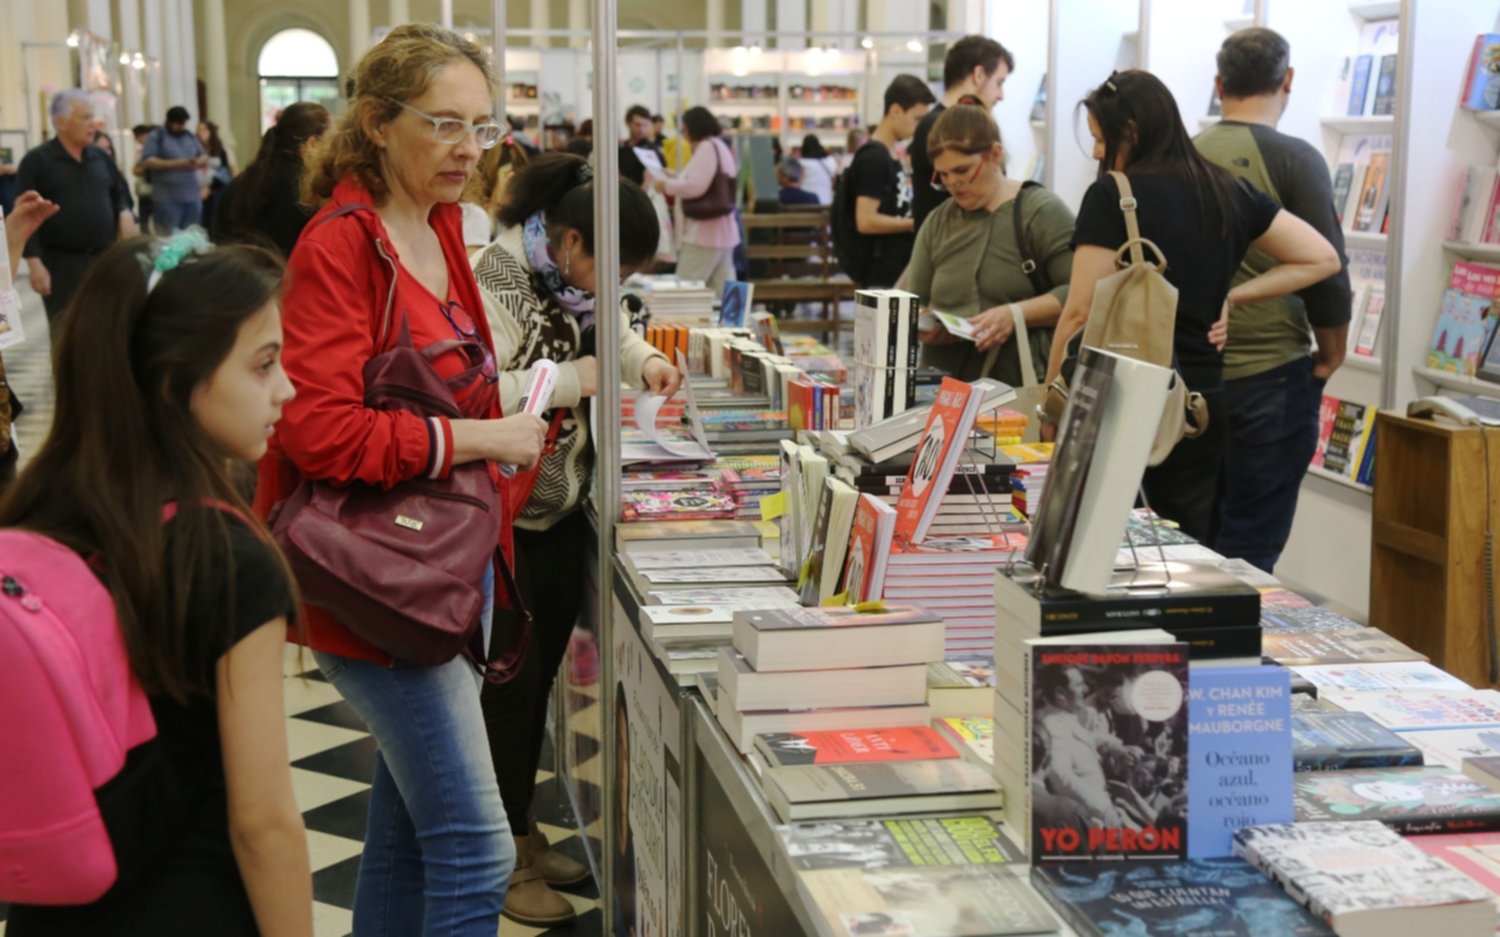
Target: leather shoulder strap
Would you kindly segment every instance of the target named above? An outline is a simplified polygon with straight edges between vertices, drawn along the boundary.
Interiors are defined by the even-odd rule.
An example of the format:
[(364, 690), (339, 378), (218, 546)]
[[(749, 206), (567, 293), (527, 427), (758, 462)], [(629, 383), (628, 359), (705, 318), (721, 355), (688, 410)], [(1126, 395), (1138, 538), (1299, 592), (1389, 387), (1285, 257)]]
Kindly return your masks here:
[(1037, 183), (1029, 181), (1023, 183), (1014, 200), (1013, 214), (1014, 237), (1021, 260), (1021, 269), (1029, 279), (1037, 296), (1049, 291), (1051, 287), (1047, 277), (1033, 256), (1025, 232), (1022, 213), (1024, 192), (1030, 187), (1039, 187)]
[(1119, 203), (1125, 222), (1127, 234), (1127, 244), (1130, 248), (1131, 262), (1135, 264), (1144, 263), (1144, 255), (1140, 244), (1141, 236), (1137, 214), (1138, 204), (1127, 176), (1121, 171), (1111, 171), (1110, 175), (1116, 182), (1120, 197)]

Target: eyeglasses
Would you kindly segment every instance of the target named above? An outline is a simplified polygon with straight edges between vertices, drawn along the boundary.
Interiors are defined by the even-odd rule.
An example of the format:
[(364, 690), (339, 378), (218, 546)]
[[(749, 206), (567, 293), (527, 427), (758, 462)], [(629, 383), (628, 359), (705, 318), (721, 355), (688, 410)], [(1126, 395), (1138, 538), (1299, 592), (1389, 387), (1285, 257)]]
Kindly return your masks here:
[[(966, 187), (971, 184), (977, 179), (985, 164), (985, 160), (981, 157), (976, 162), (971, 170), (966, 171), (966, 177), (953, 178), (953, 183)], [(947, 184), (942, 180), (946, 176), (959, 176), (959, 172), (947, 173), (938, 170), (934, 170), (930, 183), (933, 190), (941, 192), (947, 190)]]
[(481, 371), (486, 382), (493, 384), (498, 382), (497, 364), (493, 353), (483, 342), (472, 319), (463, 307), (456, 301), (450, 301), (440, 306), (441, 311), (459, 337), (478, 346), (484, 351), (481, 366)]
[(434, 140), (445, 145), (457, 145), (463, 143), (472, 133), (480, 148), (486, 150), (493, 148), (500, 140), (503, 134), (502, 126), (493, 121), (485, 121), (471, 125), (459, 119), (435, 117), (405, 103), (392, 100), (400, 107), (432, 123)]

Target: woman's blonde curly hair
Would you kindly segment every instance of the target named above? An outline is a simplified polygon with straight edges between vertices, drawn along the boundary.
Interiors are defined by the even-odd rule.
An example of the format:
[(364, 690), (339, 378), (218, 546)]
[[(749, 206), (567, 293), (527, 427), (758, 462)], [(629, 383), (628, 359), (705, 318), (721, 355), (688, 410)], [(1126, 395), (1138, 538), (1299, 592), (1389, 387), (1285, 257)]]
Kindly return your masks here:
[(489, 56), (476, 44), (450, 29), (431, 24), (414, 23), (397, 26), (359, 60), (348, 88), (348, 107), (336, 126), (309, 156), (302, 186), (302, 202), (315, 208), (330, 198), (337, 183), (351, 174), (378, 200), (390, 193), (382, 172), (382, 151), (369, 136), (369, 129), (393, 120), (401, 113), (401, 104), (422, 96), (436, 73), (452, 62), (468, 61), (481, 71), (493, 96), (497, 87)]

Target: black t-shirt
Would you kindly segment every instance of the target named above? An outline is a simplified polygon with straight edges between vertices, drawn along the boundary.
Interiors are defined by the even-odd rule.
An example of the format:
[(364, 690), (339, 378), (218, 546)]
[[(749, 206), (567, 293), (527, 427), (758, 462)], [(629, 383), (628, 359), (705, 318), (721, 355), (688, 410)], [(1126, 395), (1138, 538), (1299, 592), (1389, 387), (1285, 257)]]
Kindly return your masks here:
[(17, 172), (17, 195), (34, 190), (60, 206), (58, 213), (40, 226), (23, 250), (27, 257), (43, 257), (49, 252), (92, 254), (102, 252), (116, 240), (119, 214), (132, 208), (128, 186), (116, 183), (121, 176), (109, 157), (98, 147), (84, 147), (81, 160), (75, 160), (55, 137), (28, 152), (22, 160)]
[[(128, 890), (110, 893), (94, 905), (64, 908), (13, 907), (6, 927), (9, 937), (77, 935), (81, 937), (152, 937), (172, 933), (210, 933), (218, 937), (256, 933), (254, 920), (230, 843), (226, 783), (222, 757), (215, 686), (216, 662), (242, 639), (261, 626), (293, 611), (290, 588), (270, 547), (244, 524), (231, 520), (231, 561), (205, 562), (188, 595), (190, 621), (216, 625), (233, 622), (229, 633), (208, 627), (190, 634), (188, 656), (193, 673), (210, 689), (210, 697), (196, 696), (186, 706), (166, 697), (150, 697), (159, 745), (168, 762), (178, 797), (187, 808), (186, 825), (167, 850), (137, 875)], [(172, 524), (166, 528), (170, 546)]]
[[(1213, 390), (1222, 386), (1222, 358), (1209, 341), (1208, 332), (1219, 316), (1234, 275), (1250, 244), (1266, 232), (1280, 207), (1266, 195), (1238, 178), (1233, 185), (1233, 208), (1227, 224), (1215, 201), (1209, 200), (1202, 209), (1190, 183), (1174, 175), (1150, 173), (1128, 175), (1138, 205), (1137, 214), (1142, 237), (1158, 245), (1167, 263), (1166, 279), (1179, 289), (1175, 336), (1178, 367), (1190, 390)], [(1126, 227), (1114, 178), (1106, 176), (1093, 183), (1085, 195), (1076, 222), (1074, 244), (1117, 249), (1126, 241)]]
[[(877, 139), (859, 149), (845, 173), (849, 175), (850, 194), (849, 209), (857, 217), (857, 202), (860, 197), (879, 199), (879, 214), (900, 218), (911, 217), (911, 178), (900, 161), (893, 157), (887, 147)], [(876, 235), (858, 233), (855, 224), (850, 225), (856, 239), (854, 251), (859, 260), (859, 271), (848, 271), (859, 286), (870, 288), (892, 286), (900, 276), (909, 261), (915, 240), (914, 233)]]
[(665, 160), (659, 146), (653, 142), (638, 144), (631, 144), (627, 142), (619, 144), (619, 171), (621, 176), (643, 186), (646, 178), (646, 168), (635, 151), (636, 147), (656, 152), (657, 160), (665, 166)]
[(915, 229), (919, 231), (928, 216), (951, 196), (946, 189), (937, 189), (931, 183), (935, 169), (927, 152), (927, 143), (932, 127), (946, 107), (943, 103), (937, 103), (918, 124), (908, 150), (912, 169), (913, 191), (912, 204)]

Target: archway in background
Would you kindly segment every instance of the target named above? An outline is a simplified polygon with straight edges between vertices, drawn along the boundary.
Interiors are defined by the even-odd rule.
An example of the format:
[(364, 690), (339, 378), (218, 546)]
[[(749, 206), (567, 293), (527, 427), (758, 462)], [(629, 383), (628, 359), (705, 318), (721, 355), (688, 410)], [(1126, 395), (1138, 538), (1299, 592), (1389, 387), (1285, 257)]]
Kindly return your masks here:
[(321, 104), (335, 115), (341, 112), (343, 99), (339, 86), (339, 72), (336, 54), (329, 42), (316, 32), (303, 28), (288, 28), (275, 33), (262, 46), (258, 59), (260, 115), (260, 128), (262, 132), (273, 126), (281, 110), (299, 100)]

